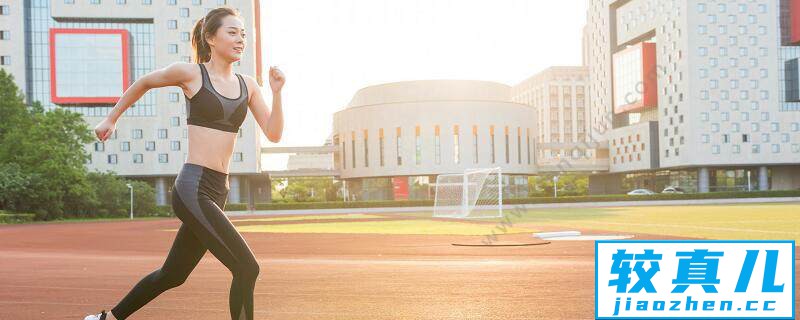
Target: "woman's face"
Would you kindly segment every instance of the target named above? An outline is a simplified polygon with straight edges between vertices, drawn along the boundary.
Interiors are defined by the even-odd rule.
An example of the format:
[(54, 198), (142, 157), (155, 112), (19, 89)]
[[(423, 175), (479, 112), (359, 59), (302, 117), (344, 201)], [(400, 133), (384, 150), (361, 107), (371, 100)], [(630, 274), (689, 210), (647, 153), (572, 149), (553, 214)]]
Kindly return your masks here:
[(246, 35), (243, 23), (239, 17), (231, 15), (228, 15), (222, 19), (221, 25), (217, 30), (212, 39), (209, 39), (209, 43), (217, 54), (230, 61), (237, 61), (241, 59), (246, 44), (245, 37)]

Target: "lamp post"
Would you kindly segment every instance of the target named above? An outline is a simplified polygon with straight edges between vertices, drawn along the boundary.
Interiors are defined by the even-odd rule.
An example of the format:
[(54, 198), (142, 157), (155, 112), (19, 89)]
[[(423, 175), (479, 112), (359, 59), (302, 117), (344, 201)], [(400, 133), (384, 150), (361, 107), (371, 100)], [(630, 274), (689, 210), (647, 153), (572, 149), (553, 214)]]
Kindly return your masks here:
[(557, 184), (560, 176), (556, 175), (553, 177), (554, 189), (554, 198), (557, 198), (557, 192), (558, 188)]
[(130, 189), (130, 219), (133, 220), (133, 188), (131, 184), (127, 182), (126, 186)]

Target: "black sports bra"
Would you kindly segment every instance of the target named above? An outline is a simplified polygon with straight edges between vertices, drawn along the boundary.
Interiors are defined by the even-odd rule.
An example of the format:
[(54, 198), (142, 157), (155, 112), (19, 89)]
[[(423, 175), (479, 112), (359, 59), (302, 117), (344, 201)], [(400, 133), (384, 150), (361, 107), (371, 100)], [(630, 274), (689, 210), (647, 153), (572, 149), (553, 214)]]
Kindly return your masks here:
[(238, 132), (239, 129), (247, 114), (248, 91), (245, 82), (240, 74), (236, 73), (240, 87), (240, 94), (238, 98), (232, 99), (223, 96), (216, 91), (210, 81), (206, 68), (203, 63), (198, 63), (201, 69), (202, 79), (202, 85), (200, 89), (192, 98), (188, 98), (184, 93), (186, 100), (187, 124), (197, 125), (229, 132)]

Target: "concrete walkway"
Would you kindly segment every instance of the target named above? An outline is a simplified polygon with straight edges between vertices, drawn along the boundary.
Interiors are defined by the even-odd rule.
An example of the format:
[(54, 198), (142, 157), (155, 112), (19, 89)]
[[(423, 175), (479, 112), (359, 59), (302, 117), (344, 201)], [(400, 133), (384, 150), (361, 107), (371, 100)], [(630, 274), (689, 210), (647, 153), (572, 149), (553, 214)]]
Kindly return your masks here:
[[(715, 199), (671, 200), (635, 201), (586, 202), (566, 203), (524, 204), (509, 204), (503, 205), (503, 210), (520, 209), (541, 209), (564, 208), (583, 208), (606, 207), (682, 205), (738, 204), (757, 203), (767, 203), (800, 202), (800, 197), (770, 197), (766, 198), (749, 198)], [(306, 209), (272, 210), (232, 211), (226, 211), (227, 216), (272, 215), (305, 214), (337, 214), (360, 213), (397, 213), (420, 212), (433, 212), (433, 206), (425, 206), (423, 207), (391, 207), (369, 208), (346, 208), (324, 209)]]

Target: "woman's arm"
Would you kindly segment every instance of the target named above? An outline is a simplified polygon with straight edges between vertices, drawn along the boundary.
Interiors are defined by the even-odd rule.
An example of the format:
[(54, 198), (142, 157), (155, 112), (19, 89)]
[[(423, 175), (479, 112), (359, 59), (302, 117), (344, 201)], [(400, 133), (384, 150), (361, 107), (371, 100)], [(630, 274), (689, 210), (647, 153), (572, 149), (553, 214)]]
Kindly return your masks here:
[(175, 62), (163, 68), (152, 71), (138, 79), (125, 91), (107, 117), (111, 121), (116, 122), (126, 110), (143, 96), (150, 89), (168, 86), (177, 86), (184, 87), (185, 83), (191, 80), (194, 65), (183, 62)]
[(255, 119), (262, 131), (271, 142), (276, 143), (280, 141), (282, 135), (283, 127), (282, 101), (281, 92), (282, 87), (285, 82), (285, 78), (281, 72), (276, 68), (270, 67), (270, 86), (272, 90), (272, 112), (268, 109), (259, 85), (255, 79), (249, 76), (245, 76), (249, 86), (256, 88), (250, 98), (248, 105)]
[(163, 68), (151, 72), (139, 78), (130, 86), (126, 90), (104, 120), (99, 123), (94, 129), (95, 133), (99, 140), (104, 141), (113, 133), (117, 121), (127, 109), (137, 101), (150, 89), (168, 86), (179, 86), (183, 88), (188, 81), (192, 79), (194, 65), (183, 62), (175, 62)]

